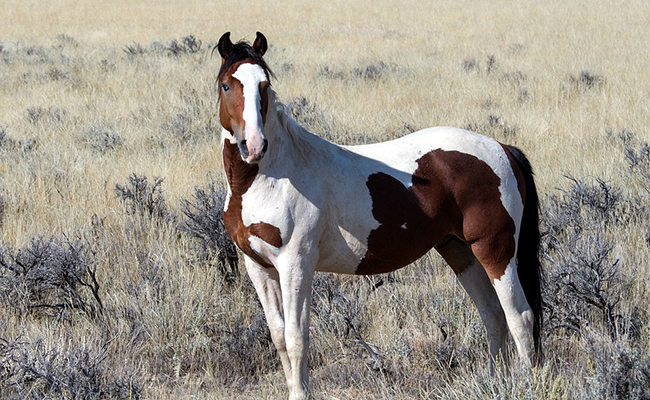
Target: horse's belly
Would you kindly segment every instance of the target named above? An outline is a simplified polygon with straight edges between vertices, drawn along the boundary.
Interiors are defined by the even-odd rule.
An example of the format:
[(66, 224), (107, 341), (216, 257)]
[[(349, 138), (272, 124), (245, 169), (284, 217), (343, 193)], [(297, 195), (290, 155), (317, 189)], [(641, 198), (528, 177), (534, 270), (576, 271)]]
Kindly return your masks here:
[(367, 250), (367, 237), (371, 229), (367, 227), (362, 234), (356, 233), (354, 234), (339, 226), (336, 226), (327, 231), (322, 235), (319, 246), (320, 256), (319, 262), (317, 266), (317, 271), (350, 274), (355, 274), (359, 264)]
[[(362, 233), (358, 231), (354, 234), (339, 226), (334, 230), (323, 235), (319, 246), (320, 252), (320, 261), (317, 267), (317, 271), (351, 274), (369, 275), (390, 272), (408, 265), (426, 254), (441, 238), (448, 230), (435, 228), (446, 224), (436, 218), (432, 219), (422, 213), (418, 206), (414, 205), (413, 209), (399, 210), (400, 217), (390, 220), (383, 220), (379, 223), (373, 219), (372, 227), (368, 226)], [(395, 208), (400, 209), (399, 204)]]
[(437, 236), (429, 228), (427, 235), (418, 234), (417, 230), (410, 230), (403, 227), (394, 227), (383, 225), (374, 230), (370, 231), (366, 240), (362, 241), (345, 232), (341, 232), (337, 241), (329, 240), (326, 246), (321, 245), (322, 256), (316, 270), (324, 272), (367, 275), (391, 272), (408, 265), (423, 256), (436, 244)]

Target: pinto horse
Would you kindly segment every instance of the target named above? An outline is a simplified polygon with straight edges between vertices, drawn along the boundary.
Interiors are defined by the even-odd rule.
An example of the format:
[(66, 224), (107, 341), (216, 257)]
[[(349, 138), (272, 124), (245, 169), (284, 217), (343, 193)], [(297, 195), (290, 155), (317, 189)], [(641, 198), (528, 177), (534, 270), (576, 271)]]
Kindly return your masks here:
[(530, 165), (522, 151), (476, 133), (449, 127), (428, 128), (392, 141), (361, 146), (340, 146), (313, 134), (291, 119), (270, 85), (271, 71), (262, 57), (267, 49), (267, 40), (259, 31), (252, 46), (243, 40), (233, 45), (228, 32), (221, 37), (216, 47), (223, 59), (218, 77), (223, 146), (223, 161), (229, 189), (223, 218), (228, 233), (244, 255), (245, 267), (260, 298), (273, 341), (280, 356), (292, 399), (305, 399), (308, 392), (307, 360), (312, 282), (315, 271), (362, 275), (384, 273), (404, 267), (435, 248), (449, 264), (475, 304), (487, 330), (492, 363), (498, 356), (507, 361), (504, 345), (509, 329), (520, 357), (531, 365), (540, 351), (541, 312), (538, 211), (538, 199)]

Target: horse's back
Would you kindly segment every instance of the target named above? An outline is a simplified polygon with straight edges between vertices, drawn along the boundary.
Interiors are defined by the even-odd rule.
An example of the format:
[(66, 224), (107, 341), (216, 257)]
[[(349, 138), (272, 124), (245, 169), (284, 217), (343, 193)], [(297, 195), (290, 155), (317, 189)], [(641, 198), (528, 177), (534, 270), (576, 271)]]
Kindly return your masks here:
[(349, 150), (360, 155), (383, 162), (392, 167), (397, 167), (411, 163), (430, 151), (438, 150), (453, 151), (479, 156), (484, 158), (500, 146), (496, 140), (477, 133), (454, 127), (441, 126), (423, 129), (393, 140), (377, 143), (352, 146), (344, 146)]

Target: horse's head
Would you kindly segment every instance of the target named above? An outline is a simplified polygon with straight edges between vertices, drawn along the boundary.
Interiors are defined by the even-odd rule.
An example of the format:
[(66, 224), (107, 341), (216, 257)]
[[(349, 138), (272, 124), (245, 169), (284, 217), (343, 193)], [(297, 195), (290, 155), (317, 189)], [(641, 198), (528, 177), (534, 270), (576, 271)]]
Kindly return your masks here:
[(267, 49), (267, 42), (265, 36), (259, 32), (252, 46), (244, 41), (233, 44), (230, 38), (230, 33), (226, 32), (219, 40), (217, 48), (222, 58), (222, 63), (218, 78), (220, 103), (219, 114), (221, 125), (232, 134), (236, 140), (243, 160), (250, 164), (259, 162), (267, 151), (268, 143), (263, 131), (268, 103), (268, 96), (267, 89), (270, 83), (270, 71), (262, 57)]

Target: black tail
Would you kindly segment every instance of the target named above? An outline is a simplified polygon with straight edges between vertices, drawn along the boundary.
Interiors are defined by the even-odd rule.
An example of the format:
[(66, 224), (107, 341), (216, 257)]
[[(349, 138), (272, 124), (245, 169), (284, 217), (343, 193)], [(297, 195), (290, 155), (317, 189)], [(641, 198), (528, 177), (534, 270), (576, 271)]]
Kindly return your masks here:
[(520, 231), (517, 255), (518, 275), (527, 300), (535, 316), (533, 334), (537, 362), (541, 362), (542, 350), (540, 336), (543, 322), (541, 285), (543, 277), (542, 267), (539, 260), (540, 237), (539, 224), (539, 201), (531, 165), (529, 161), (521, 150), (513, 146), (507, 146), (524, 176), (525, 186), (525, 201)]

